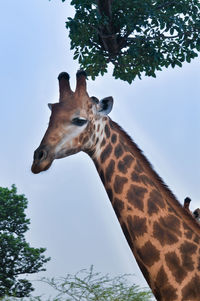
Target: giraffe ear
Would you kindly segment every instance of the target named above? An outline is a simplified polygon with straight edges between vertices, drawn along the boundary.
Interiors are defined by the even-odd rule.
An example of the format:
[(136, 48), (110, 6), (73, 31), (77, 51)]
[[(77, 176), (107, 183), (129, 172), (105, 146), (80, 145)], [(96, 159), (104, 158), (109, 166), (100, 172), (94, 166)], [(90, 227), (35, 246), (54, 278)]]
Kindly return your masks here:
[(53, 104), (49, 103), (48, 102), (48, 107), (50, 110), (51, 112), (52, 110)]
[(100, 101), (98, 105), (98, 112), (104, 115), (108, 115), (111, 111), (113, 106), (113, 97), (109, 96), (109, 97), (104, 98), (101, 100)]

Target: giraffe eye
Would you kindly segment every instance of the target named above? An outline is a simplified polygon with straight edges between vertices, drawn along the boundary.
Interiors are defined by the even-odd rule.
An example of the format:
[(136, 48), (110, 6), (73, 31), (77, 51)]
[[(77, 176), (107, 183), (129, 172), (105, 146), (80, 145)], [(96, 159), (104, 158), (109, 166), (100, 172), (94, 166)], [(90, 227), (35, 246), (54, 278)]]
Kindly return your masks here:
[(77, 126), (82, 126), (88, 122), (89, 121), (83, 118), (79, 118), (77, 117), (72, 119), (72, 124), (76, 125)]

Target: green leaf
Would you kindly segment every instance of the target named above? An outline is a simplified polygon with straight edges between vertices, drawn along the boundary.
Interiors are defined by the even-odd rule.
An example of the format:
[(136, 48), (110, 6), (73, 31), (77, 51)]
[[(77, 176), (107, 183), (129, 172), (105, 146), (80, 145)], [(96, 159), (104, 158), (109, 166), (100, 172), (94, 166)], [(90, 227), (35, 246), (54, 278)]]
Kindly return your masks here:
[(73, 59), (76, 60), (79, 56), (79, 52), (78, 54), (74, 54)]
[(191, 58), (189, 54), (187, 54), (186, 56), (186, 60), (189, 64), (191, 62)]

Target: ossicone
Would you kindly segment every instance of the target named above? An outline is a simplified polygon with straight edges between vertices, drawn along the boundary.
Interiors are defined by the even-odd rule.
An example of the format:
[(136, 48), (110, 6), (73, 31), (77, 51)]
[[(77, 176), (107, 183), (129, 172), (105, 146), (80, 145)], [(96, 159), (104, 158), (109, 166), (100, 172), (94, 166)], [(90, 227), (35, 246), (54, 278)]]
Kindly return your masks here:
[(76, 88), (75, 93), (80, 94), (87, 94), (86, 87), (86, 81), (87, 75), (85, 71), (83, 70), (78, 70), (76, 74), (76, 80), (77, 80), (76, 84)]
[(69, 81), (70, 77), (68, 73), (67, 72), (63, 72), (58, 75), (59, 86), (60, 100), (60, 101), (64, 101), (65, 97), (72, 94), (73, 93), (70, 87), (70, 85)]

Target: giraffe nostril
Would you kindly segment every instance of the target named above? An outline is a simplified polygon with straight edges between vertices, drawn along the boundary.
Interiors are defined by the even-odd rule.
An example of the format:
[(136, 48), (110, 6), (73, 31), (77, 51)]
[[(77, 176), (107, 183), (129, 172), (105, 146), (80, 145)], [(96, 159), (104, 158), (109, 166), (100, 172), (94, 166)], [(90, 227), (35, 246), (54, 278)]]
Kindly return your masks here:
[(38, 155), (38, 159), (41, 160), (45, 157), (45, 153), (42, 149), (41, 151), (39, 151)]
[(40, 161), (45, 159), (47, 156), (47, 152), (43, 149), (44, 150), (40, 149), (42, 150), (36, 150), (34, 158), (35, 159)]

